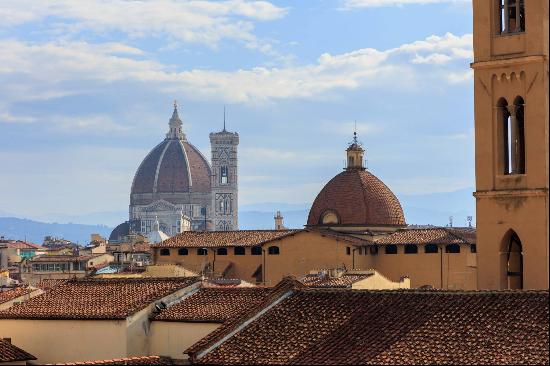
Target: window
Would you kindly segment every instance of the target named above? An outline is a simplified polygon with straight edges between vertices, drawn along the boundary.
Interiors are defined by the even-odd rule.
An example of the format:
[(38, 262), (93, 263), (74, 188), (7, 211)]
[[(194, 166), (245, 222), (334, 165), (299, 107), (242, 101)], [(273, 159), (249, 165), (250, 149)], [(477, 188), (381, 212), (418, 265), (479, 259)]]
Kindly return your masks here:
[(497, 129), (500, 136), (499, 148), (500, 161), (502, 174), (510, 175), (513, 174), (525, 174), (525, 142), (524, 119), (524, 110), (525, 104), (523, 98), (519, 96), (514, 100), (514, 104), (510, 106), (504, 97), (500, 99), (497, 104)]
[(500, 22), (499, 30), (501, 34), (516, 33), (525, 31), (525, 9), (524, 0), (496, 0), (499, 8), (499, 24)]
[(378, 245), (372, 245), (374, 246), (370, 246), (370, 254), (373, 255), (377, 255), (378, 253)]
[(184, 256), (188, 255), (188, 249), (186, 248), (179, 248), (178, 251), (178, 255)]
[(268, 249), (268, 254), (273, 255), (279, 255), (280, 251), (278, 246), (270, 246)]
[(163, 256), (169, 256), (170, 254), (170, 250), (166, 248), (162, 248), (160, 251), (160, 255)]
[(460, 253), (460, 246), (457, 244), (448, 244), (450, 245), (446, 245), (445, 250), (446, 253)]
[(198, 248), (197, 251), (197, 255), (200, 256), (204, 256), (208, 255), (207, 250), (206, 248)]
[(389, 245), (385, 246), (385, 254), (397, 254), (397, 246), (395, 245)]
[(220, 169), (220, 183), (223, 184), (228, 184), (228, 167), (226, 166), (221, 166)]
[(416, 254), (418, 253), (418, 249), (417, 245), (413, 244), (406, 244), (404, 248), (404, 253), (407, 254)]
[(427, 255), (428, 254), (438, 253), (438, 246), (435, 244), (428, 244), (424, 246), (424, 251)]
[(243, 247), (235, 247), (234, 250), (234, 255), (245, 255), (245, 248)]
[(251, 248), (251, 254), (254, 255), (262, 255), (262, 248), (259, 246), (255, 246)]
[(507, 281), (506, 286), (509, 289), (523, 289), (523, 254), (521, 241), (518, 235), (511, 229), (506, 235), (502, 245), (503, 253), (505, 256), (504, 269)]
[(320, 224), (326, 225), (331, 224), (337, 224), (339, 223), (339, 219), (337, 213), (332, 211), (328, 211), (322, 214), (321, 216), (321, 220)]
[(346, 254), (349, 255), (351, 254), (351, 248), (350, 247), (346, 247)]
[(476, 244), (472, 244), (471, 243), (470, 248), (471, 253), (477, 253), (477, 248)]
[(218, 248), (217, 250), (217, 254), (220, 255), (227, 255), (227, 248)]

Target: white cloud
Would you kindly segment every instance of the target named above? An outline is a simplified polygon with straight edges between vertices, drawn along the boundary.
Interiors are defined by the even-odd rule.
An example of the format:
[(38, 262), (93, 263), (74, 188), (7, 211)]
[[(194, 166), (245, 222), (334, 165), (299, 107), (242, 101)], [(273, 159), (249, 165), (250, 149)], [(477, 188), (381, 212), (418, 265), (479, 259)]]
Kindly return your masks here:
[(452, 72), (446, 75), (446, 77), (447, 81), (451, 84), (456, 84), (460, 83), (467, 82), (473, 79), (473, 71), (471, 70), (465, 70), (467, 71), (459, 72)]
[[(147, 0), (139, 1), (117, 0), (106, 1), (102, 0), (2, 0), (0, 7), (0, 27), (7, 27), (32, 22), (44, 21), (50, 18), (55, 18), (52, 22), (53, 31), (62, 36), (78, 33), (84, 30), (102, 34), (111, 31), (122, 32), (132, 37), (157, 36), (164, 37), (168, 36), (179, 41), (215, 45), (222, 39), (233, 39), (243, 41), (253, 48), (259, 48), (260, 43), (252, 33), (254, 21), (268, 21), (280, 18), (286, 15), (287, 9), (278, 7), (267, 1), (237, 0), (216, 1), (198, 0), (189, 1), (167, 0)], [(264, 41), (261, 46), (266, 47)]]
[(465, 2), (470, 0), (344, 0), (344, 9), (364, 8), (375, 7), (388, 7), (393, 6), (416, 5), (429, 4), (455, 2)]
[[(364, 87), (402, 87), (418, 81), (415, 76), (422, 75), (423, 79), (438, 79), (453, 84), (468, 80), (471, 71), (463, 72), (465, 56), (471, 53), (472, 39), (470, 34), (459, 36), (448, 33), (443, 36), (431, 36), (425, 39), (388, 50), (365, 48), (337, 55), (323, 53), (315, 63), (295, 66), (275, 67), (259, 67), (229, 71), (207, 70), (203, 69), (179, 70), (174, 66), (160, 63), (141, 50), (121, 43), (110, 43), (94, 44), (81, 41), (75, 42), (65, 41), (42, 43), (28, 43), (16, 40), (2, 40), (3, 51), (0, 55), (0, 81), (4, 87), (0, 91), (0, 107), (8, 111), (10, 102), (37, 99), (45, 99), (74, 94), (84, 93), (89, 94), (115, 82), (144, 83), (148, 89), (174, 94), (184, 94), (188, 99), (202, 100), (215, 99), (238, 103), (263, 103), (271, 100), (298, 98), (322, 98), (341, 90), (352, 90)], [(415, 69), (414, 64), (429, 63), (438, 66), (428, 72)]]
[(424, 57), (419, 55), (416, 55), (412, 60), (413, 63), (418, 64), (442, 64), (447, 62), (453, 59), (449, 56), (444, 54), (437, 53), (433, 53)]

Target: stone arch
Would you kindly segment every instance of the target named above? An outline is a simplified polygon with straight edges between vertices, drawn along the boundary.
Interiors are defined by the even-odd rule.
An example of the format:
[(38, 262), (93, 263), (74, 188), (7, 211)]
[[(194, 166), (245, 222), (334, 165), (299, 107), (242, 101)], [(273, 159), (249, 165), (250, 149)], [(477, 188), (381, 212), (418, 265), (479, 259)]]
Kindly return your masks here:
[(502, 280), (501, 287), (508, 289), (523, 289), (523, 247), (519, 236), (513, 229), (509, 229), (505, 234), (501, 243), (501, 266)]

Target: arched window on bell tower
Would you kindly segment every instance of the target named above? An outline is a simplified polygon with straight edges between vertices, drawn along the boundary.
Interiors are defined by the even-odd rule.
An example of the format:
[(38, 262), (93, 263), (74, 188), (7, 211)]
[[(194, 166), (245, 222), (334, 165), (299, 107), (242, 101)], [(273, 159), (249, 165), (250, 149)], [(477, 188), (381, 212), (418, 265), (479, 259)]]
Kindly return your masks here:
[(525, 142), (524, 119), (524, 101), (522, 97), (518, 96), (514, 101), (513, 105), (509, 105), (505, 98), (500, 98), (497, 104), (497, 130), (499, 137), (498, 149), (497, 153), (499, 156), (501, 174), (509, 175), (518, 174), (525, 174)]
[(499, 33), (502, 34), (519, 33), (525, 31), (525, 0), (495, 0), (498, 10), (498, 15)]

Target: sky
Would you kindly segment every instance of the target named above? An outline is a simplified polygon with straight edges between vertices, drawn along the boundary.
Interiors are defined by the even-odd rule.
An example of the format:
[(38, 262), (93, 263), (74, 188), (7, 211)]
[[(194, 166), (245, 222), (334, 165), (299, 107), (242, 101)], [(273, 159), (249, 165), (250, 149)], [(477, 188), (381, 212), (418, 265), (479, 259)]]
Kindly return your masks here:
[(210, 157), (209, 132), (222, 130), (224, 105), (227, 112), (227, 130), (239, 132), (239, 199), (241, 206), (267, 202), (311, 203), (324, 184), (343, 169), (346, 145), (350, 142), (356, 124), (359, 139), (366, 149), (367, 167), (398, 195), (453, 191), (474, 186), (473, 108), (472, 61), (472, 13), (470, 0), (329, 0), (287, 1), (127, 0), (1, 0), (0, 5), (0, 210), (28, 216), (52, 213), (75, 214), (127, 209), (133, 175), (145, 155), (164, 138), (175, 99), (188, 140)]

